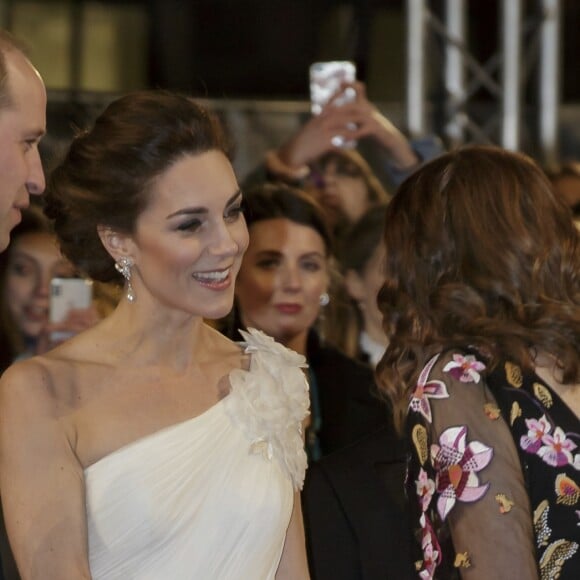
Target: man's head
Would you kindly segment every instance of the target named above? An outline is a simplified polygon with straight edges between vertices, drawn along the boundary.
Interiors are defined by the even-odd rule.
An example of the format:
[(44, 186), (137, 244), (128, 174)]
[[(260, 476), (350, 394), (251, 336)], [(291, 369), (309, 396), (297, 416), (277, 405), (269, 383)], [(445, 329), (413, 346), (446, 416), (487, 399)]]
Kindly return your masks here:
[(45, 180), (37, 145), (46, 131), (46, 108), (47, 98), (43, 81), (18, 44), (7, 32), (0, 30), (0, 251), (4, 250), (9, 243), (10, 231), (21, 219), (20, 210), (29, 205), (29, 195), (39, 195), (45, 190)]

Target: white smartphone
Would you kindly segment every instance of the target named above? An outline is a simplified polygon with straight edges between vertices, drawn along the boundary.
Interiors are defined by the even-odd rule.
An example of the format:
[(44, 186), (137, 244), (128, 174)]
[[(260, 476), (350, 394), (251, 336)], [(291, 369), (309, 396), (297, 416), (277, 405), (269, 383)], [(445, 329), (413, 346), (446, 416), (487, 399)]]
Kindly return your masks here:
[[(338, 91), (343, 82), (354, 82), (356, 79), (356, 67), (354, 63), (350, 61), (327, 61), (312, 63), (309, 70), (310, 76), (310, 90), (311, 110), (314, 115), (320, 114), (323, 108), (334, 94)], [(355, 90), (350, 88), (345, 90), (341, 96), (336, 99), (335, 104), (338, 106), (354, 100), (356, 96)]]
[[(87, 308), (91, 305), (93, 292), (92, 285), (92, 281), (79, 278), (53, 278), (51, 281), (50, 291), (49, 318), (50, 322), (55, 323), (61, 322), (65, 320), (70, 310)], [(69, 337), (73, 334), (63, 331), (52, 332), (50, 338), (54, 341), (62, 341)]]

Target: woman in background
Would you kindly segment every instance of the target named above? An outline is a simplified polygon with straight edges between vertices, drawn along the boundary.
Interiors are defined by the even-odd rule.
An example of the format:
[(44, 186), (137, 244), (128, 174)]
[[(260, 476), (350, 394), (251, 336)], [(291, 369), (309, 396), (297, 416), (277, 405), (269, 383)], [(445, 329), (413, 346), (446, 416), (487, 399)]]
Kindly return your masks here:
[(78, 309), (70, 311), (67, 320), (57, 324), (49, 324), (50, 282), (52, 278), (59, 277), (69, 278), (75, 276), (75, 269), (60, 253), (55, 236), (51, 229), (48, 221), (39, 207), (33, 206), (22, 211), (22, 221), (14, 228), (9, 247), (0, 257), (0, 371), (4, 370), (16, 359), (46, 352), (51, 344), (49, 334), (54, 330), (78, 332), (95, 324), (108, 310), (102, 299), (105, 291), (102, 287), (95, 305), (87, 309)]
[(306, 357), (311, 397), (311, 417), (307, 432), (306, 446), (311, 460), (315, 460), (354, 441), (386, 422), (386, 407), (374, 394), (374, 380), (369, 367), (349, 358), (332, 345), (335, 340), (332, 329), (336, 309), (331, 288), (332, 250), (331, 236), (322, 210), (312, 198), (299, 190), (281, 184), (261, 186), (245, 193), (245, 212), (250, 238), (249, 247), (244, 257), (236, 284), (234, 316), (228, 323), (228, 334), (236, 338), (238, 328), (258, 328), (281, 343)]
[(344, 334), (344, 349), (346, 353), (367, 363), (374, 369), (382, 357), (387, 345), (387, 339), (382, 326), (382, 315), (377, 304), (378, 294), (384, 280), (384, 246), (382, 241), (385, 224), (386, 205), (380, 205), (369, 210), (348, 230), (340, 250), (340, 266), (344, 276), (345, 287), (354, 307), (354, 315), (349, 329)]
[(392, 399), (398, 426), (406, 422), (412, 455), (407, 481), (413, 508), (418, 551), (414, 560), (421, 578), (462, 578), (575, 579), (580, 577), (580, 486), (580, 236), (563, 201), (557, 197), (542, 170), (528, 157), (497, 148), (480, 146), (459, 149), (425, 165), (404, 182), (388, 206), (385, 231), (385, 282), (379, 297), (389, 344), (377, 371), (381, 386)]

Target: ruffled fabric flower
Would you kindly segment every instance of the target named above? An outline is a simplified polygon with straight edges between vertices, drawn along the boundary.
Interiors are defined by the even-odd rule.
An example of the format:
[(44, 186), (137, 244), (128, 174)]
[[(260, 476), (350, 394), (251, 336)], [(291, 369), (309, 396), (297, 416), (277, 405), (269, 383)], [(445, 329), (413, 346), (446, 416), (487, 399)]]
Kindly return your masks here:
[(243, 337), (246, 353), (252, 353), (249, 370), (236, 369), (230, 374), (231, 394), (226, 400), (226, 405), (231, 417), (241, 426), (251, 442), (249, 451), (263, 456), (265, 460), (276, 459), (291, 479), (295, 489), (302, 489), (307, 462), (302, 433), (302, 423), (309, 411), (308, 384), (305, 375), (301, 369), (307, 366), (305, 357), (294, 352), (277, 343), (270, 337), (255, 329), (246, 331), (240, 331)]
[(564, 432), (560, 427), (556, 427), (553, 434), (546, 433), (542, 438), (542, 447), (537, 451), (537, 455), (547, 464), (555, 467), (559, 467), (575, 463), (571, 452), (577, 447), (573, 441), (567, 438)]
[(545, 435), (550, 433), (551, 429), (551, 424), (544, 414), (540, 419), (529, 418), (531, 419), (524, 419), (529, 432), (527, 434), (520, 437), (520, 447), (525, 451), (532, 454), (536, 454), (542, 446), (542, 442)]
[(480, 485), (476, 473), (486, 467), (491, 461), (493, 454), (493, 449), (477, 441), (473, 441), (466, 446), (467, 430), (466, 426), (447, 428), (439, 437), (439, 445), (435, 444), (431, 445), (431, 454), (433, 465), (437, 473), (436, 483), (439, 496), (437, 503), (437, 507), (441, 520), (445, 519), (457, 500), (465, 502), (474, 502), (481, 498), (487, 491), (490, 484)]
[(468, 383), (472, 382), (477, 383), (481, 380), (480, 372), (486, 369), (485, 364), (479, 361), (472, 355), (464, 355), (457, 353), (452, 356), (453, 359), (447, 363), (443, 369), (444, 372), (448, 372), (452, 377), (461, 382)]
[(426, 364), (418, 378), (417, 384), (409, 404), (410, 409), (421, 414), (430, 424), (432, 421), (432, 416), (431, 407), (429, 402), (429, 398), (434, 398), (439, 399), (444, 398), (448, 398), (449, 396), (445, 383), (439, 380), (427, 381), (432, 368), (439, 357), (439, 354), (435, 356)]
[(416, 481), (416, 490), (421, 506), (422, 512), (425, 512), (428, 508), (435, 490), (435, 482), (429, 478), (427, 472), (421, 467), (418, 478)]
[(420, 518), (421, 532), (421, 544), (423, 556), (423, 561), (418, 574), (420, 578), (427, 580), (434, 579), (435, 571), (442, 558), (440, 546), (430, 520), (424, 512)]

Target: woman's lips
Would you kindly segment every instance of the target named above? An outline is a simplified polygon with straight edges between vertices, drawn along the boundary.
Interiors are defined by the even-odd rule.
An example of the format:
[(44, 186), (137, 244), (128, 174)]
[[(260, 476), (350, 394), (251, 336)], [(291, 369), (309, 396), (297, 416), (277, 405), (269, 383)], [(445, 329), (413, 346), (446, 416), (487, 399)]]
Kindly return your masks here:
[(280, 312), (284, 314), (297, 314), (302, 310), (302, 306), (298, 304), (286, 303), (275, 304), (275, 308)]

